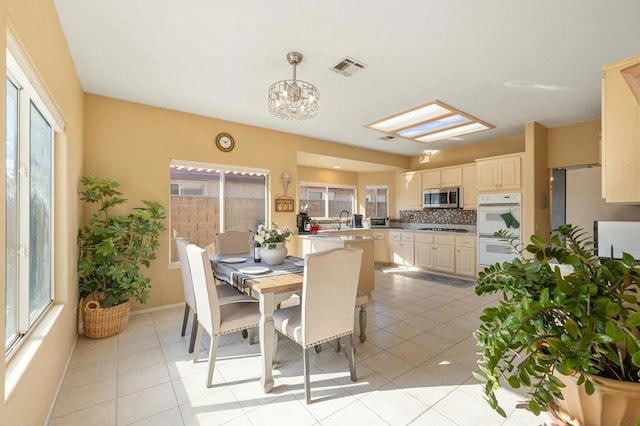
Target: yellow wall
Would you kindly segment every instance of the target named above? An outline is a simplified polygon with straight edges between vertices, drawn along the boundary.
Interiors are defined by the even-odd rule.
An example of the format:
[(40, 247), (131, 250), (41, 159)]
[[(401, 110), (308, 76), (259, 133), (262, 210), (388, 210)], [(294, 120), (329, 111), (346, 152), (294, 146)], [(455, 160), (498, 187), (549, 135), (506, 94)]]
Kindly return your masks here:
[[(83, 139), (83, 94), (56, 13), (53, 0), (5, 0), (0, 3), (0, 46), (5, 52), (7, 27), (10, 27), (66, 123), (65, 133), (56, 135), (54, 152), (55, 158), (55, 275), (54, 279), (55, 297), (54, 311), (58, 313), (57, 317), (50, 315), (45, 318), (51, 329), (39, 335), (39, 327), (24, 340), (24, 344), (7, 364), (0, 362), (0, 388), (3, 396), (0, 403), (0, 423), (10, 425), (39, 425), (44, 423), (77, 335), (76, 307), (78, 298), (76, 264), (76, 235), (80, 219), (80, 206), (76, 195), (77, 183), (82, 172)], [(14, 370), (23, 371), (13, 390), (8, 396), (7, 375)], [(0, 185), (0, 222), (5, 223), (5, 182)], [(0, 134), (5, 134), (5, 102), (0, 108)], [(5, 324), (5, 315), (0, 315), (0, 331), (4, 342)], [(5, 259), (5, 242), (3, 237), (0, 241), (0, 258)], [(1, 84), (0, 94), (3, 100), (6, 96), (5, 84)], [(5, 277), (4, 262), (0, 262), (0, 276)], [(0, 67), (5, 70), (5, 55), (1, 54)], [(0, 164), (1, 177), (5, 177), (4, 160)], [(0, 290), (0, 304), (4, 305), (5, 292)], [(2, 156), (5, 157), (5, 145), (1, 144)], [(17, 364), (24, 361), (26, 366), (18, 368)], [(31, 356), (25, 354), (33, 349)]]
[(550, 228), (550, 178), (548, 164), (548, 129), (537, 122), (530, 122), (525, 124), (526, 147), (523, 159), (522, 176), (522, 212), (523, 216), (522, 239), (524, 243), (529, 243), (531, 234), (536, 234), (548, 239)]
[[(298, 199), (297, 188), (299, 180), (359, 185), (358, 174), (297, 166), (297, 150), (402, 167), (406, 164), (406, 157), (363, 149), (241, 124), (235, 123), (92, 95), (85, 95), (85, 173), (112, 178), (120, 182), (122, 191), (132, 203), (145, 199), (157, 201), (169, 207), (169, 163), (174, 159), (268, 169), (272, 177), (270, 181), (272, 197), (282, 194), (280, 178), (285, 170), (293, 174), (288, 194)], [(179, 269), (169, 269), (169, 233), (162, 238), (157, 260), (152, 264), (149, 274), (152, 280), (151, 296), (147, 308), (182, 302), (183, 296)], [(215, 136), (221, 132), (232, 134), (236, 146), (230, 153), (223, 153), (215, 147)], [(271, 205), (271, 220), (291, 229), (295, 228), (295, 213), (276, 213)], [(290, 250), (295, 250), (295, 244), (290, 243)]]
[[(523, 134), (471, 145), (438, 152), (431, 155), (412, 156), (410, 159), (410, 170), (419, 170), (443, 167), (463, 164), (468, 163), (473, 163), (476, 159), (523, 152), (525, 148), (524, 134)], [(428, 149), (428, 144), (424, 146)]]
[(548, 129), (548, 164), (549, 168), (556, 168), (589, 165), (595, 165), (600, 163), (599, 153), (600, 143), (601, 120), (596, 120), (560, 127)]

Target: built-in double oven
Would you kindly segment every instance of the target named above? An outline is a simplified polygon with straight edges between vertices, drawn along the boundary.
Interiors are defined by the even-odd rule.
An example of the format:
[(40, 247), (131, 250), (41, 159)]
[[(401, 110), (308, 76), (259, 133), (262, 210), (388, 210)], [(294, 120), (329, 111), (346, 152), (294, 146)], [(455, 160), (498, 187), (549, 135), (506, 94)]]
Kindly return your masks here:
[(519, 246), (521, 242), (521, 193), (509, 193), (507, 194), (484, 194), (478, 196), (477, 215), (478, 247), (478, 263), (482, 268), (496, 263), (500, 263), (511, 260), (518, 255), (512, 244), (495, 236), (496, 231), (507, 230), (513, 238), (513, 244)]

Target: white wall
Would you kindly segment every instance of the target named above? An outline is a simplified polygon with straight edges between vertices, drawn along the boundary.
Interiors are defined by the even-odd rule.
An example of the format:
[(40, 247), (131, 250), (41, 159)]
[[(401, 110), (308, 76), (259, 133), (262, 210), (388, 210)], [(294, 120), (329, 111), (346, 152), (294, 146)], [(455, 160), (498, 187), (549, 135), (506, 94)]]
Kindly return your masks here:
[(580, 226), (593, 235), (593, 221), (602, 220), (640, 221), (640, 206), (633, 205), (607, 204), (601, 196), (601, 167), (595, 167), (566, 170), (566, 222), (572, 224)]

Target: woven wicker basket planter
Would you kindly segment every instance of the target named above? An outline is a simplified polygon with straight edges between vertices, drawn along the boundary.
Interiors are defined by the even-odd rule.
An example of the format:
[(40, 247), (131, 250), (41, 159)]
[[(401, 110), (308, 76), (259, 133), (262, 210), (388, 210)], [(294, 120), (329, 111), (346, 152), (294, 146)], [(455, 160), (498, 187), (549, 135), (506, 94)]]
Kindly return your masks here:
[(84, 333), (86, 337), (93, 339), (105, 338), (122, 332), (127, 326), (130, 314), (130, 302), (126, 302), (109, 308), (100, 308), (100, 304), (93, 300), (86, 303), (83, 309), (83, 313)]

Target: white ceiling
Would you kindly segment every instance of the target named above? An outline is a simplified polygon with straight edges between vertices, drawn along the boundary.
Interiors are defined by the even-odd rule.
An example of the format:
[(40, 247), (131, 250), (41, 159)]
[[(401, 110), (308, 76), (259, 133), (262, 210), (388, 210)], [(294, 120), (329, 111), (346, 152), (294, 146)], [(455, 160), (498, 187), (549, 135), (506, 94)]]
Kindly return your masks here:
[[(524, 1), (494, 0), (410, 0), (402, 1), (336, 0), (311, 1), (291, 0), (232, 1), (202, 0), (54, 0), (83, 88), (86, 92), (363, 147), (405, 155), (416, 155), (427, 149), (443, 149), (523, 133), (524, 122), (537, 121), (550, 128), (594, 119), (600, 116), (600, 65), (640, 53), (640, 0), (546, 0)], [(379, 141), (384, 134), (362, 127), (373, 121), (426, 102), (437, 99), (494, 125), (494, 129), (445, 141), (424, 144), (400, 139)], [(285, 59), (287, 51), (300, 51), (305, 57), (298, 69), (298, 78), (314, 83), (320, 90), (320, 114), (309, 121), (285, 121), (270, 115), (267, 105), (268, 86), (276, 80), (291, 78), (292, 69)], [(368, 68), (348, 78), (328, 70), (346, 55), (367, 64)]]

